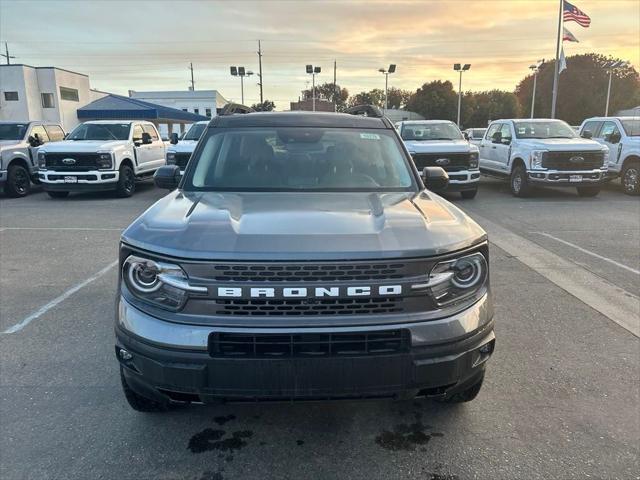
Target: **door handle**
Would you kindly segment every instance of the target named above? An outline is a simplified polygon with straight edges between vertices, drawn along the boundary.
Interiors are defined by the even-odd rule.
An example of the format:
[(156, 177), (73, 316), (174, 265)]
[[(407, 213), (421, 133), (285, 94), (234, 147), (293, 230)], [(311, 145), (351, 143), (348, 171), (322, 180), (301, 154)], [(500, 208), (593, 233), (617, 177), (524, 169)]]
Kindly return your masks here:
[(497, 148), (494, 144), (494, 146), (492, 146), (492, 149), (496, 149)]

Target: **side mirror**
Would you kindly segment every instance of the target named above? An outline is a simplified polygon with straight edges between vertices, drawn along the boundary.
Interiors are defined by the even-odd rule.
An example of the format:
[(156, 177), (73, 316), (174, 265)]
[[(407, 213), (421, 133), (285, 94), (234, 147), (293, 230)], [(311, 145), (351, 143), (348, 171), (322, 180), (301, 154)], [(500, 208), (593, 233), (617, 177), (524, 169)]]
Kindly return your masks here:
[(152, 143), (152, 139), (150, 134), (147, 132), (143, 132), (142, 135), (142, 144), (145, 145), (150, 144)]
[(582, 138), (587, 139), (591, 139), (593, 138), (593, 134), (592, 132), (588, 130), (584, 130), (581, 135)]
[(421, 175), (424, 183), (427, 188), (431, 191), (436, 192), (440, 192), (446, 189), (449, 183), (449, 177), (447, 173), (443, 168), (439, 167), (424, 167)]
[(501, 132), (497, 132), (493, 134), (492, 139), (492, 143), (496, 143), (497, 144), (502, 143), (502, 137)]
[(506, 145), (510, 145), (510, 144), (512, 140), (510, 137), (503, 137), (505, 138), (501, 138), (501, 142), (499, 142)]
[(468, 133), (466, 132), (464, 132), (463, 135), (465, 139), (465, 140), (469, 141), (470, 139), (470, 137)]
[(606, 137), (605, 140), (606, 141), (613, 144), (619, 143), (621, 139), (621, 134), (617, 132), (615, 132), (608, 135), (608, 140)]
[(170, 143), (174, 145), (178, 143), (179, 142), (179, 138), (177, 133), (172, 133), (170, 137)]
[(173, 190), (178, 187), (181, 179), (180, 168), (176, 165), (167, 165), (159, 168), (154, 175), (154, 182), (157, 187), (170, 190)]
[(37, 138), (33, 136), (30, 135), (28, 138), (28, 143), (30, 147), (38, 147), (40, 144)]

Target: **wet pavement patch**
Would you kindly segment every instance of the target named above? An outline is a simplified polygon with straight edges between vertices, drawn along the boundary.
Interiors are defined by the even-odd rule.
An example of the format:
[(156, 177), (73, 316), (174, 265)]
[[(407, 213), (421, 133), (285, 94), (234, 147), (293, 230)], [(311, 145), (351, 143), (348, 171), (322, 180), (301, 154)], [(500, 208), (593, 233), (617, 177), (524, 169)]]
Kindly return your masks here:
[(415, 450), (417, 446), (425, 446), (433, 437), (442, 437), (444, 434), (437, 432), (431, 432), (427, 433), (427, 430), (432, 428), (431, 426), (422, 424), (420, 420), (420, 414), (416, 414), (416, 421), (411, 424), (399, 424), (394, 427), (393, 431), (384, 430), (381, 434), (377, 436), (375, 440), (378, 445), (388, 450), (397, 451), (410, 451)]
[(224, 480), (224, 478), (221, 471), (215, 472), (207, 471), (202, 474), (202, 476), (197, 480)]
[(232, 452), (243, 448), (248, 445), (245, 439), (249, 438), (253, 435), (253, 431), (239, 431), (233, 432), (231, 436), (224, 438), (226, 432), (222, 430), (217, 430), (209, 428), (197, 433), (189, 440), (188, 449), (193, 453), (201, 453), (209, 451)]
[(232, 414), (224, 416), (218, 416), (214, 418), (214, 422), (219, 425), (221, 426), (230, 421), (236, 419), (236, 416)]
[(300, 446), (304, 445), (304, 441), (302, 440), (297, 440), (296, 443), (299, 447)]

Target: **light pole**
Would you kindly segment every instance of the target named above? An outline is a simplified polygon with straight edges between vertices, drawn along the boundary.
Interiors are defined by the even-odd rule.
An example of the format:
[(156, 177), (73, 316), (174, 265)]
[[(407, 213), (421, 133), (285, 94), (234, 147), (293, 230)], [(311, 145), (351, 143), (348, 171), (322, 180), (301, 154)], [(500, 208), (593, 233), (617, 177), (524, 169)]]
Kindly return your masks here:
[(459, 71), (459, 86), (458, 103), (457, 120), (457, 124), (460, 128), (461, 112), (461, 106), (462, 90), (461, 86), (462, 78), (462, 73), (469, 70), (471, 68), (471, 64), (464, 64), (462, 67), (460, 63), (457, 63), (453, 65), (454, 71)]
[(530, 118), (534, 118), (535, 99), (536, 95), (537, 79), (537, 75), (539, 71), (540, 68), (544, 62), (544, 59), (540, 59), (542, 60), (538, 60), (537, 64), (534, 64), (529, 67), (533, 72), (534, 74), (534, 80), (532, 97), (531, 112)]
[(612, 77), (614, 70), (623, 67), (627, 66), (628, 62), (618, 61), (611, 61), (605, 64), (605, 69), (607, 69), (609, 74), (608, 87), (607, 92), (605, 112), (605, 117), (608, 116), (611, 89), (612, 81)]
[(249, 70), (245, 70), (245, 67), (241, 67), (231, 66), (230, 68), (230, 72), (232, 76), (236, 76), (240, 77), (241, 83), (241, 102), (244, 106), (244, 95), (243, 80), (245, 76), (249, 76), (253, 75), (253, 72)]
[(395, 72), (396, 68), (396, 64), (390, 64), (388, 68), (388, 69), (381, 68), (377, 71), (385, 75), (385, 85), (384, 110), (385, 115), (388, 107), (388, 78), (389, 74), (393, 74)]
[(314, 111), (316, 110), (315, 105), (316, 98), (315, 91), (315, 75), (320, 73), (321, 71), (321, 67), (317, 66), (313, 67), (315, 66), (308, 64), (306, 66), (306, 73), (312, 75), (312, 110)]

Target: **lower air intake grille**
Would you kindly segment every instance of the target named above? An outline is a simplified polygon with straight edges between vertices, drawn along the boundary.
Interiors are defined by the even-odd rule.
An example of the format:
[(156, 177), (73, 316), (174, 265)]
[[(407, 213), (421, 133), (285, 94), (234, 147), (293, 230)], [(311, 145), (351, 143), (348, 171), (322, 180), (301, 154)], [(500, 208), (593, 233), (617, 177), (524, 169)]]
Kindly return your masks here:
[(350, 333), (343, 333), (261, 334), (225, 333), (212, 333), (209, 338), (209, 352), (212, 357), (235, 358), (278, 358), (305, 357), (309, 358), (339, 356), (360, 356), (394, 354), (408, 352), (410, 347), (410, 334), (408, 330), (396, 330)]

